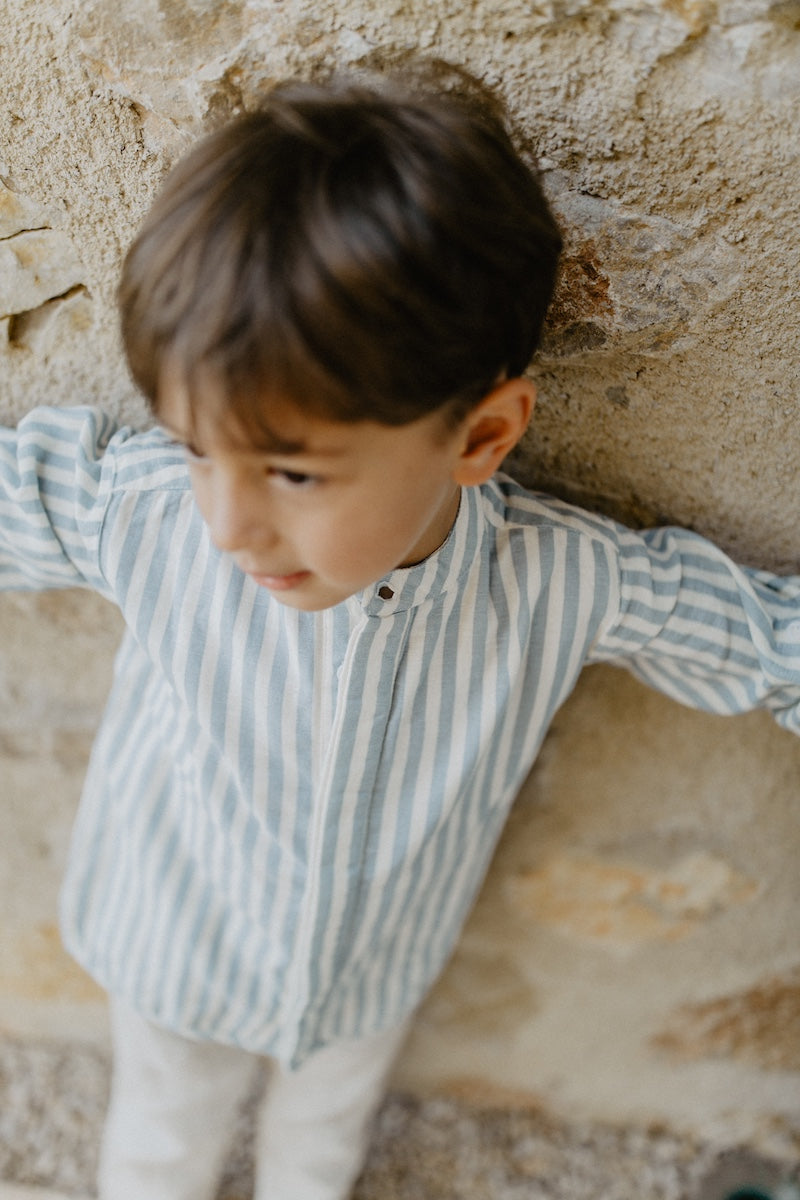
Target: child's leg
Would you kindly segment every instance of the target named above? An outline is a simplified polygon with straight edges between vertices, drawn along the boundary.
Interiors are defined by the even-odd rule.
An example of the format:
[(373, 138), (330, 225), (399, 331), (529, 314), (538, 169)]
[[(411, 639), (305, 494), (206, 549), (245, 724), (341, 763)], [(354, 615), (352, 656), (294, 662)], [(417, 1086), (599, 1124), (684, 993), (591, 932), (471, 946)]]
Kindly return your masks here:
[(258, 1060), (242, 1051), (206, 1042), (191, 1041), (154, 1026), (117, 1001), (112, 1001), (112, 1026), (114, 1061), (111, 1101), (102, 1144), (99, 1178), (99, 1200), (212, 1200), (229, 1144), (232, 1117), (251, 1080)]
[(408, 1029), (407, 1023), (398, 1029), (357, 1041), (337, 1043), (312, 1055), (297, 1071), (289, 1072), (275, 1064), (271, 1073), (256, 1138), (256, 1200), (345, 1200), (360, 1171), (367, 1151), (372, 1118), (382, 1098), (390, 1069)]

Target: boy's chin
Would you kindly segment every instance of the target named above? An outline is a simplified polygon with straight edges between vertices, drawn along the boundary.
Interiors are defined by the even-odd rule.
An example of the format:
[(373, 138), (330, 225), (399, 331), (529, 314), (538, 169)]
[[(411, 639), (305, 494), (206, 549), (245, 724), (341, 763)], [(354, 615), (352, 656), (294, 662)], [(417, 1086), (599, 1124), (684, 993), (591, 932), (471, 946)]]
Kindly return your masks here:
[(345, 591), (341, 593), (327, 589), (310, 587), (306, 589), (299, 588), (283, 591), (267, 588), (272, 598), (284, 606), (298, 611), (311, 612), (320, 612), (334, 607), (348, 599), (354, 593)]

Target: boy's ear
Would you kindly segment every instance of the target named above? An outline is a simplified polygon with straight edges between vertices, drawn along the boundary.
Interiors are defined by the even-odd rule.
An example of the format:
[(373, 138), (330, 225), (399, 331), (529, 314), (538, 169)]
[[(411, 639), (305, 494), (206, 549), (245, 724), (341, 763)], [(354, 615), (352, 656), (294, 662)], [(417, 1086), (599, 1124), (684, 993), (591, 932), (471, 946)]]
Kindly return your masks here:
[(535, 404), (536, 391), (532, 382), (523, 376), (499, 383), (466, 417), (463, 424), (463, 443), (453, 476), (455, 482), (463, 486), (482, 484), (495, 472), (504, 458), (518, 442), (525, 431)]

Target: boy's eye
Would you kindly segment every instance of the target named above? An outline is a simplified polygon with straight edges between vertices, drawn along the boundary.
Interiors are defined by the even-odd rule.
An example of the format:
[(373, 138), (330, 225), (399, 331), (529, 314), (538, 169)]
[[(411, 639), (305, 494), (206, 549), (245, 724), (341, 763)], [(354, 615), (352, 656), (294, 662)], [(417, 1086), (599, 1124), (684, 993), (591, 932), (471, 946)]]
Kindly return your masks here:
[(307, 473), (275, 468), (270, 468), (269, 474), (278, 481), (288, 487), (295, 488), (302, 488), (310, 486), (319, 481), (317, 477)]

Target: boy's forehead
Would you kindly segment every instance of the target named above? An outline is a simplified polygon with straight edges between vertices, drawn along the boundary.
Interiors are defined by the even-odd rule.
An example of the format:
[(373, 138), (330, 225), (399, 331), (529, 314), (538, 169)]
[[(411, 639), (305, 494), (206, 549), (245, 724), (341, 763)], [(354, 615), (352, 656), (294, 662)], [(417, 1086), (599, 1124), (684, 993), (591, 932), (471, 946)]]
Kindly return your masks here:
[(422, 434), (434, 444), (440, 442), (450, 426), (440, 412), (429, 413), (406, 425), (396, 426), (368, 420), (345, 421), (305, 410), (301, 402), (271, 395), (253, 397), (250, 402), (232, 403), (230, 397), (210, 379), (204, 378), (190, 389), (183, 375), (174, 372), (165, 374), (158, 394), (157, 415), (160, 423), (171, 435), (205, 454), (212, 448), (226, 452), (268, 454), (279, 456), (308, 455), (333, 458), (364, 454), (383, 449), (403, 436), (403, 429), (411, 436)]
[(165, 371), (159, 388), (157, 411), (159, 421), (171, 434), (186, 442), (211, 442), (224, 445), (231, 450), (256, 450), (266, 453), (294, 454), (306, 452), (313, 437), (312, 421), (297, 405), (282, 401), (254, 399), (251, 405), (232, 405), (223, 388), (207, 376), (201, 376), (190, 389), (183, 372)]
[(343, 422), (308, 413), (296, 402), (273, 398), (254, 400), (249, 411), (241, 403), (234, 409), (218, 391), (205, 387), (192, 394), (181, 382), (174, 380), (166, 383), (159, 391), (158, 418), (161, 425), (177, 439), (203, 449), (213, 446), (235, 453), (254, 453), (287, 456), (308, 454), (336, 457), (346, 454), (357, 444), (367, 422)]

